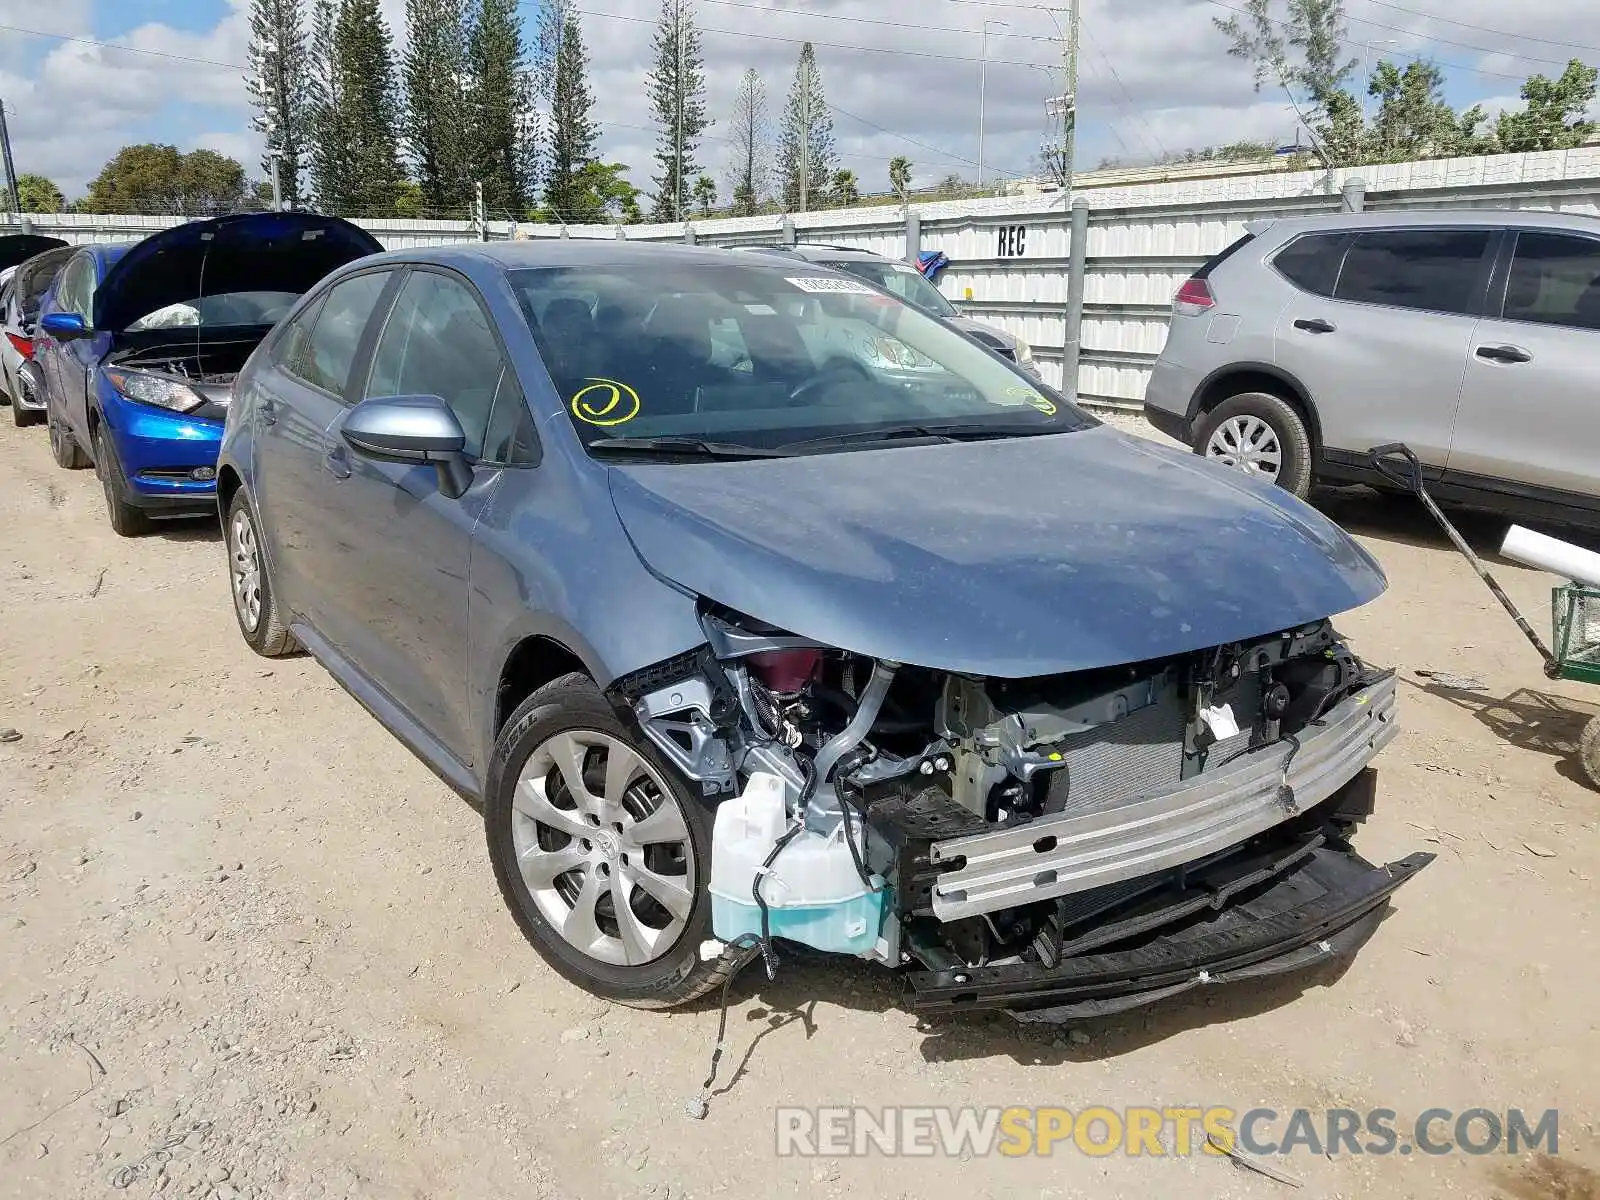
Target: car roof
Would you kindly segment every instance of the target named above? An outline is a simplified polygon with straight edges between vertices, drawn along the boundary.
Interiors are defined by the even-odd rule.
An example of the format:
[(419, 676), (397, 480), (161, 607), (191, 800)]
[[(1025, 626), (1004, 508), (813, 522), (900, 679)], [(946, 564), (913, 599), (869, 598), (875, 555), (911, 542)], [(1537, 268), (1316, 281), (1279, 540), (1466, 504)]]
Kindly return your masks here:
[(787, 254), (809, 261), (886, 261), (885, 256), (854, 247), (812, 243), (799, 243), (792, 245), (757, 246), (745, 248), (766, 253)]
[(391, 263), (424, 263), (468, 269), (473, 265), (490, 264), (502, 270), (545, 267), (579, 267), (621, 270), (670, 262), (724, 269), (732, 265), (776, 274), (792, 269), (792, 256), (781, 254), (754, 254), (721, 247), (698, 247), (675, 243), (630, 242), (623, 239), (539, 239), (524, 241), (470, 242), (393, 250), (361, 260), (362, 267)]
[(1434, 209), (1323, 214), (1261, 219), (1246, 222), (1246, 231), (1258, 235), (1369, 229), (1373, 228), (1516, 226), (1526, 228), (1548, 228), (1600, 233), (1600, 218), (1585, 215), (1524, 210), (1468, 209)]

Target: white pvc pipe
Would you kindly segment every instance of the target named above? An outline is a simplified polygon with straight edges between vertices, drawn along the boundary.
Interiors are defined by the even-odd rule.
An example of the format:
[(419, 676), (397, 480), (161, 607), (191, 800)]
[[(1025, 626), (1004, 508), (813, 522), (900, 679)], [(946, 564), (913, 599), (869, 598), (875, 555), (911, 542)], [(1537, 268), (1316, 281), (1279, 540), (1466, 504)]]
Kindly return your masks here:
[(1579, 547), (1513, 524), (1508, 531), (1500, 551), (1503, 557), (1545, 570), (1555, 575), (1589, 587), (1600, 588), (1600, 554)]

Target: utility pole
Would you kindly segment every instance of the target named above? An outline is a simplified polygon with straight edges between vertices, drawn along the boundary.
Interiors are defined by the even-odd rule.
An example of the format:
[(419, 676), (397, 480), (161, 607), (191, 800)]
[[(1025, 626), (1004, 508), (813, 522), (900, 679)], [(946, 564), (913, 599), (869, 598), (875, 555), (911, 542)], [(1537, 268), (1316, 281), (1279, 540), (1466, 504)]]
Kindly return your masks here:
[(274, 211), (283, 211), (284, 207), (282, 197), (280, 171), (280, 153), (275, 147), (270, 153), (272, 200), (272, 207)]
[(8, 127), (6, 120), (4, 102), (0, 100), (0, 149), (3, 149), (3, 156), (10, 210), (20, 216), (21, 210)]
[(981, 45), (979, 128), (977, 174), (978, 188), (982, 189), (985, 179), (984, 163), (987, 57), (987, 41), (991, 24), (1009, 28), (1008, 22), (988, 17), (983, 23)]
[[(1062, 191), (1069, 196), (1073, 185), (1075, 165), (1075, 142), (1079, 69), (1078, 71), (1082, 0), (1068, 0), (1069, 30), (1062, 38), (1064, 90), (1062, 95), (1049, 98), (1046, 102), (1047, 116), (1053, 120), (1060, 119), (1059, 139), (1046, 142), (1047, 161), (1058, 161)], [(1046, 12), (1056, 24), (1059, 35), (1062, 31), (1054, 11), (1041, 5), (1035, 5), (1042, 11)]]
[(804, 77), (802, 81), (802, 125), (800, 143), (800, 209), (802, 213), (808, 212), (809, 182), (809, 145), (811, 133), (810, 98), (810, 65), (808, 60), (802, 64), (804, 71)]

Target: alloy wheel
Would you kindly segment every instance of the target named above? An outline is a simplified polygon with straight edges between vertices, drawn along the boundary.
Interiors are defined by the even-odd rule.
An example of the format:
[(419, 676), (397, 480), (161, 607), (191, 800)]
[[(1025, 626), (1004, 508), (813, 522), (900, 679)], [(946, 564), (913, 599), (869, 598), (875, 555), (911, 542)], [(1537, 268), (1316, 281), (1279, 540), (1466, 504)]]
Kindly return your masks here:
[(695, 904), (696, 862), (686, 818), (666, 781), (646, 759), (614, 735), (590, 730), (574, 730), (556, 734), (535, 748), (521, 771), (512, 805), (512, 834), (519, 872), (539, 913), (569, 944), (594, 960), (617, 966), (641, 966), (664, 956), (682, 936)]
[(261, 573), (259, 549), (253, 522), (247, 509), (241, 507), (234, 513), (229, 530), (230, 570), (234, 603), (239, 620), (247, 632), (253, 633), (259, 625), (261, 614)]
[(1206, 447), (1206, 456), (1276, 483), (1283, 466), (1283, 452), (1277, 432), (1265, 421), (1253, 415), (1241, 414), (1223, 421), (1211, 434)]

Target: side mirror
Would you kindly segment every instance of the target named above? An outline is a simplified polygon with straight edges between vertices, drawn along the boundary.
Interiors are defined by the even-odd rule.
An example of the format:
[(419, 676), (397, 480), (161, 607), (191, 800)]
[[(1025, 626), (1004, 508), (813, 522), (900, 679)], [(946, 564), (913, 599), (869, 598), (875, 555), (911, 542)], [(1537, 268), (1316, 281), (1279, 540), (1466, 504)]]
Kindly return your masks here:
[(53, 312), (45, 315), (39, 322), (39, 328), (59, 341), (70, 341), (90, 336), (91, 332), (82, 316), (71, 312)]
[(355, 451), (375, 460), (409, 464), (431, 464), (436, 468), (441, 492), (451, 498), (460, 498), (472, 481), (471, 469), (464, 455), (466, 438), (457, 418), (441, 398), (433, 395), (373, 397), (356, 404), (342, 424), (342, 437)]

